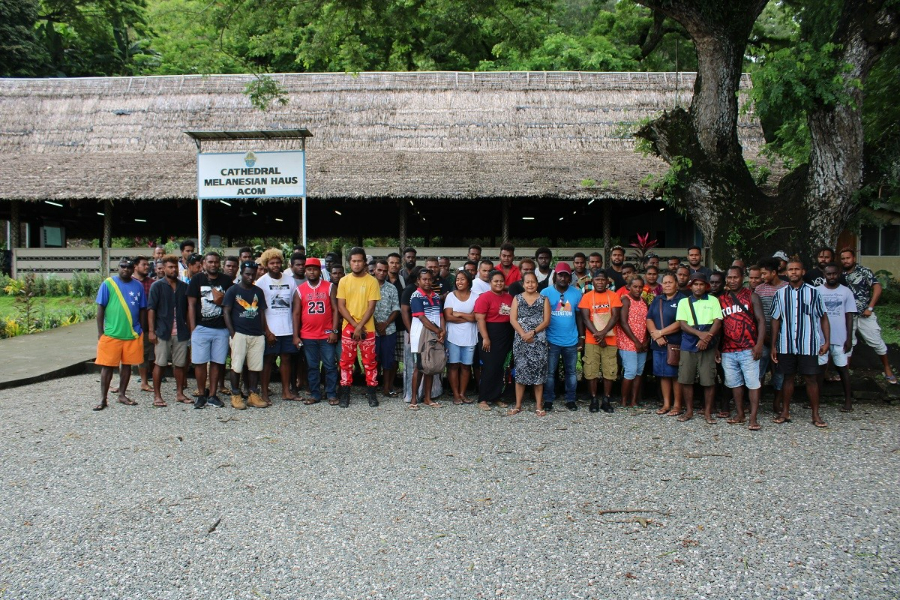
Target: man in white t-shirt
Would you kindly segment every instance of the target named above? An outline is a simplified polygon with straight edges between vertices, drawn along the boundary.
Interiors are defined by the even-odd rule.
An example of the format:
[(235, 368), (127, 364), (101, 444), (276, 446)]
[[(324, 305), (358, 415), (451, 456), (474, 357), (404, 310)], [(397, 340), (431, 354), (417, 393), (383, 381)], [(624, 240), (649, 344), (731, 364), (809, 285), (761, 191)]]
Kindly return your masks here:
[(265, 293), (267, 306), (265, 324), (265, 363), (262, 376), (261, 389), (263, 400), (269, 402), (268, 389), (271, 373), (276, 357), (280, 357), (280, 373), (283, 400), (301, 400), (291, 392), (291, 357), (298, 352), (298, 347), (293, 345), (292, 304), (296, 287), (294, 277), (282, 273), (283, 259), (282, 250), (272, 248), (265, 251), (260, 257), (259, 261), (266, 269), (266, 274), (257, 280), (256, 285)]
[(494, 267), (492, 261), (485, 259), (479, 262), (478, 275), (473, 281), (472, 290), (477, 296), (491, 290), (489, 278), (490, 274)]
[[(854, 295), (850, 289), (840, 283), (842, 272), (840, 267), (833, 263), (828, 263), (824, 269), (825, 284), (816, 287), (824, 302), (830, 326), (830, 345), (828, 354), (819, 356), (819, 365), (826, 365), (830, 356), (842, 382), (844, 394), (844, 405), (840, 410), (844, 412), (852, 412), (852, 395), (848, 359), (848, 354), (851, 349), (852, 343), (848, 332), (852, 330), (852, 321), (857, 312), (857, 307)], [(824, 382), (824, 367), (818, 375), (820, 390)]]

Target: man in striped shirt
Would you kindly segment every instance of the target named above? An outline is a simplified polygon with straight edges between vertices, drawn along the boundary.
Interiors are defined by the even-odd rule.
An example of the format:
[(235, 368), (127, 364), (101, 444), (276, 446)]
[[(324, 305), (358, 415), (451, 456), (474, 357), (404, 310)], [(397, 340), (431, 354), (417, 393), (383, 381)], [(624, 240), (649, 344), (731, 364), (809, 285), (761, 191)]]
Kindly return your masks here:
[[(822, 297), (816, 289), (803, 282), (804, 268), (800, 260), (790, 260), (787, 267), (788, 285), (778, 290), (774, 298), (771, 323), (772, 339), (771, 359), (784, 376), (782, 410), (781, 415), (774, 419), (774, 423), (790, 422), (789, 407), (794, 387), (794, 376), (798, 373), (804, 376), (807, 394), (812, 410), (812, 423), (817, 427), (827, 427), (826, 423), (819, 417), (819, 389), (817, 379), (819, 371), (818, 356), (828, 353), (830, 341), (830, 325)], [(821, 336), (817, 325), (821, 326)]]

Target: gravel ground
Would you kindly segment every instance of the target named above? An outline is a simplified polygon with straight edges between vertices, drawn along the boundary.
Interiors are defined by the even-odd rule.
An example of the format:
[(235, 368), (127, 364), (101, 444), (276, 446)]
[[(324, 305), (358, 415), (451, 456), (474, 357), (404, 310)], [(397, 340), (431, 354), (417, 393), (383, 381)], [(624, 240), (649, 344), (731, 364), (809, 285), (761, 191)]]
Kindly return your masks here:
[(612, 415), (556, 410), (543, 420), (528, 412), (511, 418), (469, 406), (409, 411), (393, 399), (372, 410), (358, 393), (350, 409), (278, 403), (268, 410), (152, 408), (150, 394), (132, 393), (141, 405), (94, 413), (98, 375), (86, 375), (0, 392), (2, 451), (0, 531), (0, 598), (727, 598), (897, 598), (900, 593), (900, 468), (900, 412), (895, 406), (861, 405), (850, 416), (826, 406), (827, 431), (813, 428), (804, 409), (794, 410), (794, 423), (777, 427), (764, 418), (762, 431), (695, 420), (685, 425), (647, 411), (621, 410)]

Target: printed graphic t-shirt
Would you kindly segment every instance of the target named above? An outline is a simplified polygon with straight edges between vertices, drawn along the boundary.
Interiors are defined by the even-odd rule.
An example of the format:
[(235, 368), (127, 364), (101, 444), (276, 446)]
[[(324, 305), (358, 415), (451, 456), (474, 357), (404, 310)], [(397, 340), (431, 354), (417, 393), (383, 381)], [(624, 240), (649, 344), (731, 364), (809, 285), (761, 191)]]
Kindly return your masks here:
[(266, 297), (262, 289), (255, 285), (246, 290), (241, 285), (234, 285), (226, 293), (223, 302), (223, 309), (230, 311), (230, 316), (235, 332), (250, 336), (259, 336), (264, 335), (261, 316), (264, 311), (268, 317)]
[(551, 310), (551, 317), (547, 335), (549, 343), (559, 346), (572, 346), (578, 344), (578, 333), (576, 317), (576, 312), (582, 297), (581, 291), (570, 285), (562, 294), (555, 287), (549, 287), (541, 291), (541, 295), (548, 298)]
[(748, 288), (743, 288), (733, 294), (738, 300), (735, 302), (731, 292), (727, 291), (723, 292), (719, 298), (723, 319), (723, 339), (721, 351), (727, 353), (751, 349), (755, 346), (757, 337), (756, 317), (754, 313), (752, 302), (752, 293)]
[(267, 308), (266, 313), (266, 322), (269, 329), (275, 336), (285, 336), (293, 334), (291, 309), (295, 287), (295, 281), (293, 277), (282, 274), (281, 279), (274, 279), (268, 273), (256, 280), (256, 286), (262, 290), (266, 297)]
[(214, 299), (214, 292), (223, 294), (234, 284), (225, 274), (219, 273), (215, 279), (210, 279), (206, 273), (199, 273), (190, 280), (187, 297), (197, 299), (196, 308), (196, 325), (217, 329), (225, 329), (225, 325), (222, 306), (215, 304)]
[(847, 286), (839, 285), (834, 290), (822, 285), (815, 288), (823, 300), (829, 321), (830, 329), (829, 344), (841, 346), (846, 342), (848, 333), (846, 327), (845, 314), (857, 312), (857, 305), (853, 294)]
[[(621, 308), (622, 304), (621, 299), (616, 293), (605, 289), (604, 292), (597, 292), (592, 290), (584, 293), (582, 298), (578, 305), (579, 309), (583, 308), (588, 309), (592, 323), (600, 322), (605, 327), (611, 317), (612, 308)], [(605, 337), (606, 343), (610, 346), (616, 346), (616, 327), (611, 327)], [(585, 329), (585, 343), (595, 345), (599, 343), (594, 336), (589, 330)]]

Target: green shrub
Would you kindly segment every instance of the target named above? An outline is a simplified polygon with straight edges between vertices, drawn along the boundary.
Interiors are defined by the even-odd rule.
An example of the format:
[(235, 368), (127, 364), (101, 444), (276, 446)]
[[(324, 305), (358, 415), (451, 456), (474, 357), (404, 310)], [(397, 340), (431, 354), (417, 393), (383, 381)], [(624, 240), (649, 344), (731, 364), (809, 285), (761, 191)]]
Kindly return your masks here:
[(71, 295), (75, 297), (94, 298), (103, 280), (102, 276), (98, 274), (75, 272), (71, 284)]

